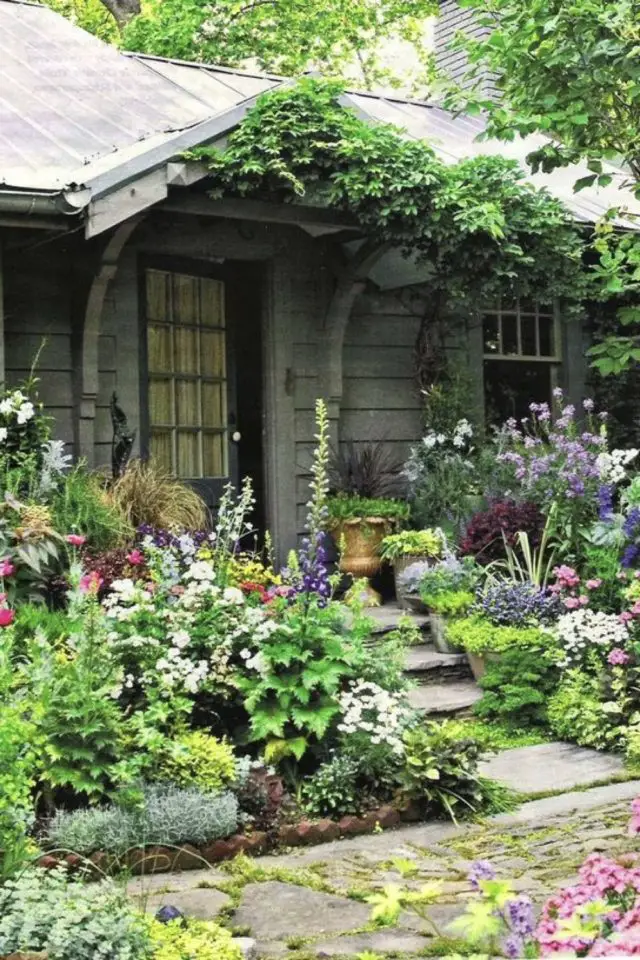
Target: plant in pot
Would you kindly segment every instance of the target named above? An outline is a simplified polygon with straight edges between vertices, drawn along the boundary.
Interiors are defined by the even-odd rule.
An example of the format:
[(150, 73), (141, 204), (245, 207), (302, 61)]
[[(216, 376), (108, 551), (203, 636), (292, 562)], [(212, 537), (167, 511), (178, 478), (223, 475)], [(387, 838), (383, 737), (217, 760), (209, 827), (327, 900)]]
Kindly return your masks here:
[(439, 528), (433, 529), (402, 531), (385, 537), (381, 544), (380, 554), (382, 559), (393, 562), (396, 596), (401, 606), (405, 608), (411, 608), (412, 604), (405, 599), (401, 577), (407, 568), (418, 561), (432, 562), (441, 557), (446, 547), (446, 539), (444, 534)]
[(473, 560), (468, 557), (461, 561), (451, 554), (424, 571), (420, 585), (420, 598), (429, 612), (429, 619), (433, 643), (437, 650), (444, 653), (457, 652), (460, 648), (450, 642), (448, 630), (449, 621), (466, 614), (475, 601), (475, 591), (481, 572)]
[[(340, 569), (356, 578), (371, 578), (379, 569), (381, 562), (379, 551), (381, 541), (408, 520), (409, 507), (401, 498), (404, 492), (401, 462), (395, 459), (383, 442), (362, 442), (346, 441), (332, 452), (329, 465), (329, 479), (332, 496), (328, 500), (328, 524), (340, 551)], [(370, 586), (365, 592), (365, 604), (378, 605), (381, 599)]]
[(467, 653), (474, 676), (479, 679), (485, 674), (487, 661), (496, 661), (505, 650), (549, 647), (553, 642), (549, 629), (564, 610), (558, 597), (531, 583), (516, 583), (509, 580), (491, 584), (478, 598), (471, 611), (471, 615), (452, 624), (449, 630), (450, 641), (460, 645)]
[[(340, 551), (340, 570), (351, 575), (355, 579), (370, 578), (379, 570), (381, 562), (380, 545), (383, 539), (395, 528), (407, 520), (409, 512), (407, 504), (398, 500), (379, 498), (375, 499), (356, 496), (340, 495), (328, 499), (328, 524)], [(365, 605), (379, 605), (380, 598), (370, 585), (365, 591)]]

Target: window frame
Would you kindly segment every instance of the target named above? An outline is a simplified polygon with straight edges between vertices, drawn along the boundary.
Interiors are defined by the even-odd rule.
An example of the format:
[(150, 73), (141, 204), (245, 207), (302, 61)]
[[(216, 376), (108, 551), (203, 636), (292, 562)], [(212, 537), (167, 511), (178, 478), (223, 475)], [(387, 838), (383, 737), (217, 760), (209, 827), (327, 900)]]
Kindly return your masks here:
[[(554, 304), (550, 305), (548, 312), (540, 309), (540, 304), (536, 302), (534, 312), (521, 310), (521, 300), (516, 300), (517, 309), (503, 309), (500, 301), (497, 307), (488, 308), (481, 311), (481, 328), (483, 360), (488, 361), (540, 362), (550, 364), (561, 365), (563, 361), (560, 316)], [(504, 316), (516, 317), (517, 331), (518, 352), (514, 354), (500, 352), (489, 352), (485, 350), (484, 318), (496, 316), (498, 323), (498, 333), (500, 345), (503, 346), (503, 331), (502, 322)], [(522, 322), (523, 316), (527, 318), (531, 317), (535, 319), (536, 335), (536, 343), (539, 351), (540, 339), (540, 329), (539, 322), (541, 318), (550, 319), (553, 336), (554, 354), (543, 355), (539, 353), (533, 354), (525, 354), (521, 352), (522, 336)]]

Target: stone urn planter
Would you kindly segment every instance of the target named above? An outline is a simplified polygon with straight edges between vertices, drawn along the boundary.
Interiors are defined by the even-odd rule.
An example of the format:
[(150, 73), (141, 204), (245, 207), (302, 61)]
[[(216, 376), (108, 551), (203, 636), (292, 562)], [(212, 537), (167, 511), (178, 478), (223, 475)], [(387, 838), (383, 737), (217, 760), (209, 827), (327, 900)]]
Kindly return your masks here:
[(439, 653), (448, 654), (460, 653), (461, 649), (449, 641), (447, 634), (447, 628), (448, 618), (440, 613), (429, 612), (429, 622), (431, 637), (435, 648)]
[(499, 660), (501, 655), (489, 652), (472, 654), (474, 653), (467, 652), (467, 657), (475, 680), (478, 681), (485, 675), (488, 664)]
[[(391, 529), (391, 521), (381, 517), (362, 517), (342, 520), (335, 524), (332, 532), (337, 543), (342, 549), (339, 565), (341, 571), (349, 574), (355, 579), (369, 579), (377, 573), (381, 565), (379, 551), (381, 542)], [(369, 600), (365, 605), (378, 606), (382, 600), (370, 584), (366, 592)]]

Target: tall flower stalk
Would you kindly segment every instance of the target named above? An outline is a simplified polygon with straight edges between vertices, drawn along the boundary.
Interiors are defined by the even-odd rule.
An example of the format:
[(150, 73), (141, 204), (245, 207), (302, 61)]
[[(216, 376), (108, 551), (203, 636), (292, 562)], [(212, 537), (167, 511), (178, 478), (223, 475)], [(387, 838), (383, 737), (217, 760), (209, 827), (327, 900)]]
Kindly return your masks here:
[(331, 596), (332, 590), (326, 565), (327, 557), (325, 542), (328, 512), (327, 501), (329, 489), (329, 462), (330, 458), (329, 421), (326, 405), (322, 399), (318, 399), (315, 406), (316, 444), (312, 460), (310, 488), (311, 496), (307, 504), (306, 536), (303, 540), (298, 555), (299, 574), (294, 585), (292, 595), (304, 595), (308, 602), (315, 594), (319, 606), (325, 606)]

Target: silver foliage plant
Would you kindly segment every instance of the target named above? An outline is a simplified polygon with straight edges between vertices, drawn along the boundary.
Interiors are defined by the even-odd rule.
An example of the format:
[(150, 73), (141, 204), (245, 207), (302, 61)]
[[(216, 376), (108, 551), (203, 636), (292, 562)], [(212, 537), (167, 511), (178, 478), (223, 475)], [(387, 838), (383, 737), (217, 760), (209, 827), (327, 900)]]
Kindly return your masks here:
[(143, 806), (135, 809), (125, 809), (114, 806), (81, 810), (70, 812), (58, 811), (50, 826), (49, 837), (53, 846), (82, 854), (87, 854), (100, 850), (121, 855), (131, 848), (150, 844), (176, 846), (182, 844), (203, 845), (231, 835), (236, 831), (238, 823), (238, 805), (236, 797), (232, 793), (205, 794), (195, 789), (181, 789), (170, 786), (159, 785), (145, 788)]

